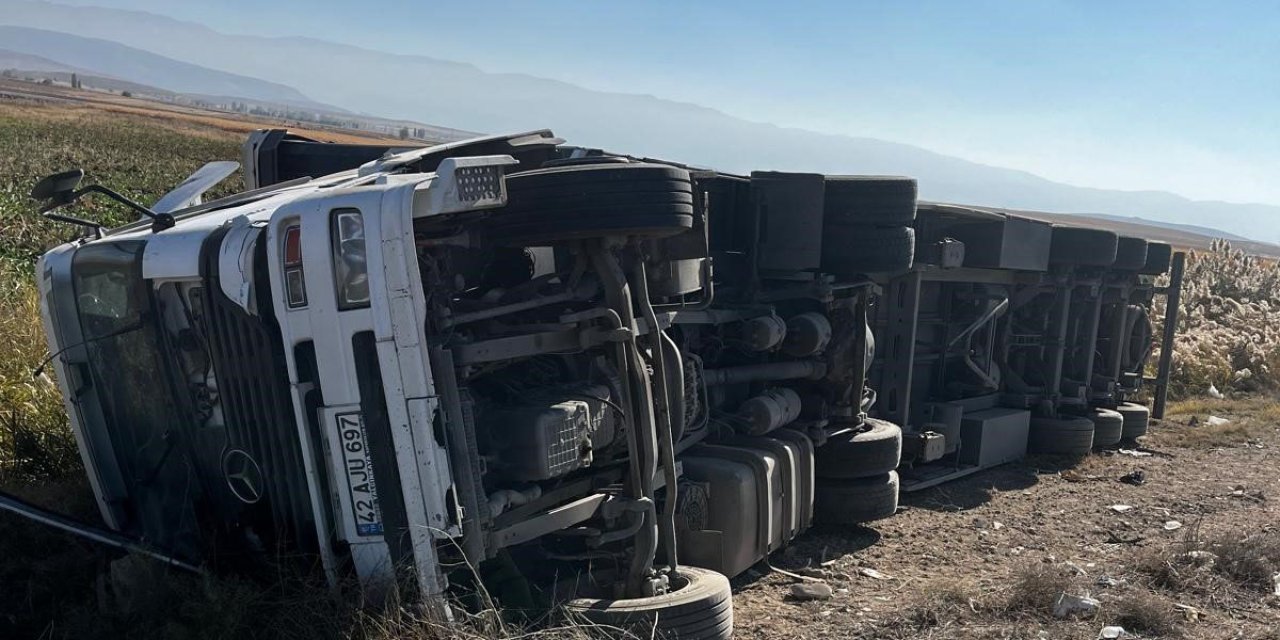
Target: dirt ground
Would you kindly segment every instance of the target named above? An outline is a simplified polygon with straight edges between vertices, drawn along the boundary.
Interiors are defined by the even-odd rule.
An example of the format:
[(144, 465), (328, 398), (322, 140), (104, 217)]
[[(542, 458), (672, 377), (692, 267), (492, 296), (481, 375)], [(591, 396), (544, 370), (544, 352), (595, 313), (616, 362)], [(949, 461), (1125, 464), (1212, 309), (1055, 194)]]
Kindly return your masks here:
[(161, 120), (170, 125), (187, 126), (195, 125), (213, 127), (224, 131), (242, 134), (264, 127), (288, 128), (291, 132), (325, 142), (368, 144), (389, 143), (411, 147), (413, 143), (367, 131), (356, 131), (272, 117), (232, 113), (119, 95), (97, 91), (71, 89), (63, 86), (47, 86), (18, 80), (0, 79), (0, 101), (6, 100), (37, 104), (46, 111), (51, 107), (81, 109), (89, 112), (137, 115)]
[[(854, 531), (816, 528), (773, 558), (773, 566), (823, 577), (836, 591), (829, 601), (797, 602), (788, 595), (798, 580), (780, 573), (751, 572), (735, 581), (736, 638), (1097, 638), (1104, 625), (1120, 625), (1137, 637), (1280, 638), (1280, 601), (1273, 584), (1232, 580), (1248, 572), (1227, 571), (1230, 558), (1211, 541), (1242, 542), (1245, 549), (1262, 539), (1275, 551), (1280, 476), (1277, 472), (1280, 411), (1272, 400), (1186, 402), (1142, 439), (1141, 446), (1152, 455), (1094, 454), (1077, 463), (1036, 457), (938, 487), (904, 495), (897, 516)], [(1051, 614), (1058, 591), (1095, 597), (1102, 604), (1096, 616), (1060, 621)], [(1198, 548), (1221, 552), (1219, 568), (1186, 566), (1179, 555)], [(1118, 479), (1141, 468), (1146, 482), (1138, 487)], [(1254, 572), (1280, 570), (1280, 558), (1269, 557)], [(1231, 420), (1227, 425), (1207, 426), (1209, 414)]]

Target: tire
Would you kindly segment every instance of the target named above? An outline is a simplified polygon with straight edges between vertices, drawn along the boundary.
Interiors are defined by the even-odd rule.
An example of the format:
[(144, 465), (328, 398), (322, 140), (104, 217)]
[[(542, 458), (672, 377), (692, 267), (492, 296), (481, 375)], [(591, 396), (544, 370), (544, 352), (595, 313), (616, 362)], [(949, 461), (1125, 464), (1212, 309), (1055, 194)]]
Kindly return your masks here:
[(1031, 417), (1028, 446), (1030, 453), (1081, 456), (1088, 454), (1093, 447), (1094, 423), (1087, 417), (1069, 417), (1061, 418)]
[(855, 525), (887, 518), (896, 513), (899, 495), (899, 476), (895, 471), (875, 477), (846, 480), (819, 480), (815, 486), (814, 505), (815, 522), (830, 525)]
[(1129, 236), (1119, 236), (1117, 246), (1117, 256), (1113, 268), (1128, 271), (1135, 271), (1140, 269), (1147, 263), (1148, 243), (1145, 239)]
[(1149, 425), (1150, 415), (1149, 409), (1142, 405), (1131, 402), (1126, 402), (1119, 405), (1115, 411), (1121, 415), (1123, 420), (1122, 440), (1130, 441), (1146, 434)]
[(848, 428), (829, 435), (825, 444), (815, 450), (815, 476), (828, 479), (853, 479), (880, 476), (896, 469), (901, 460), (902, 442), (902, 430), (896, 425), (889, 422), (868, 418), (865, 423), (868, 428)]
[(572, 158), (561, 158), (545, 161), (540, 168), (551, 168), (569, 166), (576, 166), (592, 164), (619, 164), (632, 162), (629, 158), (618, 156), (601, 155), (599, 156), (591, 156)]
[(1152, 275), (1159, 275), (1168, 271), (1170, 267), (1172, 255), (1172, 249), (1171, 245), (1161, 242), (1149, 242), (1145, 264), (1139, 270), (1139, 274)]
[(1103, 230), (1061, 226), (1054, 226), (1052, 230), (1050, 256), (1050, 263), (1089, 266), (1110, 266), (1116, 261), (1117, 253), (1118, 237), (1115, 233)]
[(899, 272), (908, 270), (913, 262), (915, 243), (914, 229), (910, 227), (887, 227), (828, 225), (824, 230), (823, 244), (822, 271), (841, 277), (850, 277), (866, 273)]
[(644, 163), (591, 163), (548, 168), (513, 174), (507, 178), (508, 204), (485, 222), (488, 233), (498, 244), (517, 245), (549, 244), (610, 235), (659, 238), (677, 234), (692, 227), (694, 210), (691, 178), (686, 170), (664, 165)]
[(910, 225), (916, 217), (917, 181), (912, 178), (896, 176), (827, 176), (825, 180), (824, 199), (824, 222), (845, 225), (902, 226)]
[(624, 599), (605, 597), (616, 581), (613, 571), (603, 571), (578, 576), (557, 585), (557, 594), (562, 600), (562, 607), (566, 614), (603, 627), (600, 631), (619, 630), (612, 635), (631, 638), (657, 638), (669, 640), (724, 640), (732, 637), (733, 613), (730, 585), (726, 576), (708, 569), (682, 566), (676, 571), (687, 582), (674, 591), (658, 596)]
[(1098, 449), (1108, 448), (1116, 445), (1121, 441), (1124, 422), (1123, 416), (1114, 410), (1102, 409), (1095, 409), (1089, 417), (1094, 426), (1093, 448)]

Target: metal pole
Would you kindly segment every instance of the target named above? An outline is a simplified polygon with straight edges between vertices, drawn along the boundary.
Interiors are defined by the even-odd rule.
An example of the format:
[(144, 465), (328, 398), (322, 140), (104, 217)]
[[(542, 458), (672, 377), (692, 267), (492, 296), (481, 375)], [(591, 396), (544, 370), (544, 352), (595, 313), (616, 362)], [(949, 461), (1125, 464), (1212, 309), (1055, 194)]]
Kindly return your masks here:
[(880, 384), (881, 398), (881, 414), (887, 419), (906, 428), (914, 416), (910, 416), (912, 377), (915, 364), (915, 345), (917, 338), (921, 277), (920, 271), (914, 270), (889, 282), (885, 317), (886, 321), (883, 344), (877, 341), (877, 349), (884, 349), (885, 355), (881, 360), (883, 367)]
[(149, 548), (141, 541), (117, 532), (90, 525), (30, 503), (10, 494), (0, 492), (0, 510), (12, 512), (32, 520), (97, 543), (150, 557), (167, 565), (198, 573), (203, 573), (201, 568), (173, 557)]
[(1055, 417), (1059, 408), (1062, 393), (1061, 389), (1067, 337), (1074, 283), (1070, 276), (1065, 281), (1059, 282), (1055, 294), (1055, 303), (1050, 312), (1051, 322), (1046, 344), (1050, 347), (1049, 360), (1049, 375), (1045, 390), (1046, 396)]
[(1158, 419), (1163, 418), (1166, 405), (1173, 349), (1179, 312), (1181, 290), (1186, 258), (1185, 252), (1176, 252), (1173, 257), (1169, 285), (1165, 288), (1166, 308), (1160, 358), (1158, 362), (1152, 417)]

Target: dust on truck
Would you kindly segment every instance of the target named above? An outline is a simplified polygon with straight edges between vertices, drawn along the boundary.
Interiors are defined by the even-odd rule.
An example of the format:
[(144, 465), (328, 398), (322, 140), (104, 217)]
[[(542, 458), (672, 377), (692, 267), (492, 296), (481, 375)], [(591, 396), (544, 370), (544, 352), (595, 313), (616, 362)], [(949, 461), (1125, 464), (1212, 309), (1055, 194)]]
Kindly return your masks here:
[[(49, 217), (87, 227), (85, 238), (52, 249), (39, 263), (42, 308), (57, 377), (103, 519), (114, 532), (175, 563), (247, 566), (284, 562), (340, 585), (354, 576), (368, 596), (414, 595), (446, 615), (480, 576), (501, 607), (530, 608), (554, 603), (593, 623), (671, 638), (728, 638), (733, 630), (729, 579), (776, 552), (818, 521), (838, 528), (888, 517), (897, 511), (904, 434), (891, 418), (921, 402), (956, 401), (939, 388), (898, 397), (912, 382), (885, 375), (892, 363), (914, 366), (899, 323), (916, 320), (897, 301), (920, 248), (914, 179), (758, 171), (742, 176), (568, 145), (545, 130), (413, 149), (319, 143), (277, 130), (262, 130), (245, 144), (245, 192), (204, 204), (201, 194), (235, 168), (232, 163), (211, 164), (151, 207), (128, 202), (143, 219), (111, 230), (56, 210), (91, 192), (126, 201), (105, 187), (80, 187), (81, 172), (52, 175), (34, 189)], [(963, 440), (904, 413), (913, 422), (908, 463), (957, 461)], [(960, 360), (991, 366), (980, 339), (964, 341)], [(974, 302), (955, 321), (981, 328), (994, 317)], [(1140, 288), (1106, 301), (1122, 310), (1149, 300)], [(995, 430), (963, 446), (1011, 448)], [(894, 338), (878, 350), (869, 318)], [(1105, 359), (1110, 374), (1138, 375)], [(982, 388), (983, 402), (1000, 402), (996, 390)], [(1032, 275), (984, 275), (1030, 283)], [(868, 379), (892, 388), (887, 400)]]

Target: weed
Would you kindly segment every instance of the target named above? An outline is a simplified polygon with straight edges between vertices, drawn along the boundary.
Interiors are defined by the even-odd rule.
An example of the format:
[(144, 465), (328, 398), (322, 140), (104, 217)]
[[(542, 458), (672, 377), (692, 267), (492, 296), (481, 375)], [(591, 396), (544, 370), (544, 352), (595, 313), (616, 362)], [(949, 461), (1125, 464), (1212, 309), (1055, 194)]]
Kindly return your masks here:
[(1004, 604), (1005, 612), (1011, 614), (1028, 614), (1040, 616), (1051, 614), (1057, 597), (1064, 592), (1071, 593), (1079, 586), (1077, 576), (1073, 573), (1065, 573), (1059, 568), (1049, 564), (1026, 565), (1015, 574), (1010, 591)]
[(1128, 632), (1159, 636), (1172, 634), (1177, 629), (1178, 617), (1173, 608), (1172, 603), (1151, 593), (1143, 591), (1136, 591), (1123, 596), (1112, 608), (1107, 618), (1116, 625), (1124, 627)]
[(925, 587), (918, 599), (903, 610), (901, 623), (910, 628), (920, 630), (945, 626), (973, 617), (977, 612), (987, 609), (978, 589), (972, 584), (957, 580), (940, 580)]
[(1274, 576), (1280, 573), (1280, 532), (1268, 531), (1258, 534), (1243, 536), (1226, 534), (1211, 541), (1206, 545), (1208, 550), (1218, 557), (1214, 565), (1216, 573), (1245, 589), (1266, 593), (1270, 593), (1275, 589)]

